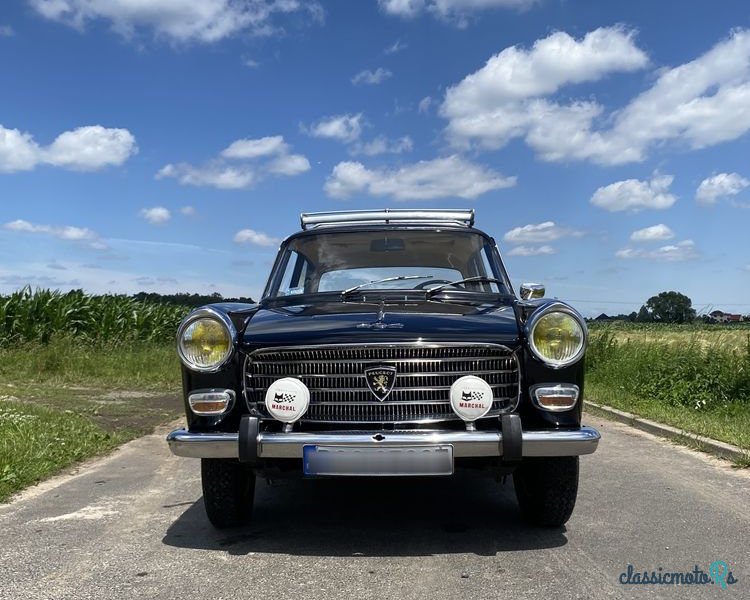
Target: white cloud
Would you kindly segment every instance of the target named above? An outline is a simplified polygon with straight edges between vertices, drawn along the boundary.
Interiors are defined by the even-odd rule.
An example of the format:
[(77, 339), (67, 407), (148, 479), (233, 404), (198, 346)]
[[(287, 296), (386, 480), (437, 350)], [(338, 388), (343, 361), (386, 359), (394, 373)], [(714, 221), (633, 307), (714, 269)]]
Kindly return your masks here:
[(163, 207), (158, 206), (156, 207), (142, 209), (139, 214), (148, 222), (156, 225), (165, 223), (171, 219), (171, 214), (169, 210)]
[(77, 170), (96, 170), (111, 165), (121, 165), (132, 155), (137, 151), (134, 136), (126, 129), (110, 129), (97, 125), (80, 128), (60, 134), (44, 152), (43, 160), (50, 164)]
[(556, 225), (552, 220), (538, 224), (531, 224), (512, 229), (503, 236), (504, 241), (514, 244), (543, 243), (556, 241), (565, 237), (579, 237), (583, 234), (579, 231)]
[(195, 215), (196, 211), (194, 207), (187, 205), (189, 206), (184, 206), (180, 208), (180, 212), (182, 215), (190, 217)]
[(631, 241), (638, 242), (643, 242), (669, 240), (675, 237), (675, 235), (669, 227), (663, 224), (656, 225), (637, 230), (632, 233), (630, 237)]
[(0, 38), (5, 37), (11, 37), (15, 35), (15, 32), (11, 26), (7, 25), (0, 25)]
[(352, 154), (360, 154), (368, 156), (374, 156), (384, 154), (400, 154), (406, 152), (410, 152), (413, 148), (413, 142), (411, 138), (407, 136), (391, 140), (383, 136), (378, 136), (369, 142), (363, 143), (356, 143), (352, 148)]
[(558, 32), (536, 42), (530, 51), (511, 46), (491, 58), (484, 67), (447, 91), (440, 113), (449, 121), (445, 132), (454, 144), (466, 146), (475, 143), (485, 147), (498, 148), (515, 138), (523, 138), (544, 161), (589, 160), (603, 164), (620, 164), (643, 161), (652, 147), (671, 141), (693, 148), (703, 148), (736, 138), (750, 130), (750, 31), (738, 30), (692, 62), (661, 70), (653, 85), (624, 106), (607, 115), (604, 106), (589, 98), (562, 104), (549, 98), (567, 85), (596, 80), (614, 72), (630, 72), (647, 67), (648, 57), (634, 43), (633, 32), (616, 27), (596, 29), (577, 41), (565, 33)]
[(425, 96), (427, 97), (422, 98), (418, 104), (418, 113), (428, 113), (434, 101), (430, 96)]
[(408, 48), (408, 44), (400, 40), (396, 40), (392, 45), (388, 47), (384, 50), (384, 54), (394, 54), (402, 51)]
[(280, 175), (293, 176), (306, 172), (311, 168), (309, 161), (305, 156), (297, 154), (291, 154), (287, 155), (282, 155), (278, 157), (268, 165), (269, 172)]
[(242, 64), (252, 69), (258, 68), (261, 64), (259, 62), (249, 57), (243, 57), (242, 62)]
[(212, 43), (243, 32), (259, 36), (271, 35), (279, 31), (274, 25), (274, 16), (306, 11), (316, 22), (322, 20), (323, 10), (317, 2), (293, 0), (272, 0), (268, 1), (248, 0), (30, 0), (30, 4), (39, 14), (48, 19), (64, 23), (82, 31), (89, 22), (102, 20), (109, 23), (113, 31), (129, 40), (141, 30), (151, 30), (157, 36), (177, 42), (193, 42)]
[(157, 172), (156, 179), (173, 178), (185, 185), (214, 187), (220, 189), (241, 189), (250, 187), (268, 175), (287, 176), (295, 176), (310, 170), (310, 164), (305, 156), (298, 154), (289, 154), (290, 147), (281, 136), (270, 136), (256, 139), (237, 139), (220, 153), (218, 157), (203, 165), (197, 166), (186, 163), (167, 164)]
[(612, 212), (626, 211), (635, 212), (645, 209), (655, 209), (662, 210), (671, 207), (677, 199), (674, 195), (669, 193), (669, 187), (673, 180), (673, 176), (655, 174), (650, 181), (644, 181), (633, 179), (623, 180), (597, 189), (589, 201), (596, 206)]
[(244, 229), (237, 232), (234, 237), (234, 242), (239, 243), (246, 243), (263, 247), (273, 247), (278, 246), (281, 240), (278, 238), (272, 237), (265, 233), (256, 231), (251, 229)]
[(548, 245), (536, 246), (531, 246), (521, 245), (513, 248), (506, 254), (510, 256), (520, 256), (527, 257), (532, 256), (551, 255), (556, 254), (557, 251), (552, 247)]
[(363, 124), (363, 116), (361, 112), (356, 114), (345, 114), (326, 117), (322, 119), (308, 128), (303, 126), (302, 129), (311, 136), (321, 138), (333, 139), (349, 143), (359, 139), (362, 132)]
[(427, 200), (450, 197), (472, 199), (490, 191), (510, 187), (516, 184), (516, 177), (506, 177), (485, 167), (469, 162), (455, 154), (448, 157), (414, 163), (395, 169), (367, 169), (362, 163), (349, 161), (337, 163), (323, 188), (329, 196), (337, 198), (347, 198), (355, 194), (365, 193), (375, 197), (385, 196), (400, 200)]
[(4, 224), (3, 228), (12, 231), (34, 234), (41, 234), (63, 240), (78, 242), (87, 242), (90, 247), (99, 250), (107, 249), (107, 245), (103, 243), (97, 233), (90, 229), (73, 226), (55, 226), (39, 224), (34, 224), (25, 220), (18, 219)]
[(481, 10), (501, 8), (505, 8), (521, 10), (529, 8), (538, 2), (535, 0), (379, 0), (380, 7), (385, 13), (403, 18), (413, 18), (423, 13), (427, 13), (443, 20), (455, 22), (459, 27), (467, 26), (470, 15)]
[(693, 260), (699, 256), (693, 240), (685, 240), (672, 245), (667, 245), (654, 250), (650, 250), (627, 248), (622, 249), (616, 252), (616, 257), (623, 259), (639, 259), (652, 260), (666, 262), (679, 262)]
[(351, 80), (353, 85), (376, 85), (381, 83), (392, 76), (392, 72), (390, 70), (380, 67), (379, 67), (374, 71), (367, 69), (356, 74)]
[(268, 136), (263, 138), (253, 139), (239, 139), (235, 141), (222, 151), (220, 155), (225, 158), (240, 159), (252, 159), (271, 155), (275, 155), (287, 152), (288, 146), (284, 141), (283, 136)]
[(10, 172), (31, 170), (41, 163), (74, 170), (85, 171), (97, 170), (109, 166), (119, 166), (138, 151), (134, 136), (126, 129), (116, 129), (106, 128), (99, 125), (82, 127), (61, 133), (48, 147), (40, 146), (29, 133), (22, 132), (17, 129), (8, 129), (0, 125), (0, 172)]
[(750, 181), (736, 173), (720, 173), (703, 180), (698, 187), (696, 193), (696, 201), (701, 204), (706, 205), (714, 205), (720, 198), (737, 195), (739, 193), (750, 185)]
[(185, 163), (167, 164), (157, 172), (156, 179), (175, 178), (183, 185), (215, 187), (219, 189), (240, 189), (249, 187), (256, 182), (256, 175), (252, 167), (245, 167), (239, 168), (215, 163), (198, 167)]

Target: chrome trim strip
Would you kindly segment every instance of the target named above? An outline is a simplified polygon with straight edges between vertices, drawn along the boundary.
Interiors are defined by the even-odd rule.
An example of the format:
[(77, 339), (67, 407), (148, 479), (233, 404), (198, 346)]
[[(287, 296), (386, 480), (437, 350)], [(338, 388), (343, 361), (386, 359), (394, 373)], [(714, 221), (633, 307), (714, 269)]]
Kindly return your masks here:
[[(502, 451), (502, 434), (498, 431), (426, 431), (313, 432), (295, 432), (289, 433), (261, 432), (258, 436), (258, 456), (262, 458), (302, 458), (304, 445), (365, 446), (396, 446), (453, 445), (455, 457), (485, 457), (500, 456)], [(584, 426), (577, 430), (544, 430), (523, 432), (523, 457), (575, 456), (595, 453), (601, 436), (594, 428)], [(238, 458), (238, 433), (191, 433), (181, 428), (170, 433), (166, 438), (172, 452), (177, 456), (195, 458)]]

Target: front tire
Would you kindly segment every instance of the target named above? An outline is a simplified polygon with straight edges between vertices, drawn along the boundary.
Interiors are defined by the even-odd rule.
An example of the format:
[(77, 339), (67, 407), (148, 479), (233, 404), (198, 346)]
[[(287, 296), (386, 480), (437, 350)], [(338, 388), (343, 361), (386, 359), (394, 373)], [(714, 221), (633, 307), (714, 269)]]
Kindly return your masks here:
[(206, 514), (212, 525), (219, 529), (237, 527), (249, 522), (251, 516), (255, 489), (255, 474), (237, 461), (232, 459), (201, 459), (201, 472), (203, 495)]
[(536, 526), (560, 528), (569, 520), (576, 502), (579, 476), (579, 456), (570, 457), (538, 458), (525, 459), (513, 475), (515, 490), (523, 518), (529, 523)]

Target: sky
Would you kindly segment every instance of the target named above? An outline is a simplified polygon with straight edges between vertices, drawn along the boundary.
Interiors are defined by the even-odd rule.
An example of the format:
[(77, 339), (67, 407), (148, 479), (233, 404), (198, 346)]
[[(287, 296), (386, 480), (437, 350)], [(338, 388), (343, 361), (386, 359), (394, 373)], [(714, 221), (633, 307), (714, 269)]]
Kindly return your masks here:
[(495, 237), (514, 285), (530, 281), (546, 284), (548, 295), (568, 301), (586, 315), (629, 313), (663, 290), (685, 292), (699, 311), (750, 312), (750, 9), (744, 1), (663, 3), (647, 1), (603, 2), (592, 0), (336, 0), (9, 0), (0, 6), (0, 294), (25, 286), (86, 290), (94, 293), (191, 292), (260, 297), (280, 240), (298, 230), (300, 212), (373, 208), (475, 208), (478, 227)]

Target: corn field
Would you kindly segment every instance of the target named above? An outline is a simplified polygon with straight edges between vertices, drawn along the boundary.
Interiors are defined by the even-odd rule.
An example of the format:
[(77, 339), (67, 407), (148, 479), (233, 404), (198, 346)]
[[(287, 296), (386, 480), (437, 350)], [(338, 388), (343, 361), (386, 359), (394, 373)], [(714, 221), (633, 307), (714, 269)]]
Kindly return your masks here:
[(77, 290), (64, 293), (58, 290), (38, 289), (34, 291), (27, 287), (6, 296), (0, 296), (0, 348), (26, 343), (37, 343), (48, 344), (53, 337), (71, 337), (88, 343), (116, 344), (126, 342), (165, 342), (173, 340), (179, 323), (189, 309), (183, 307), (139, 301), (126, 296), (110, 295), (89, 295)]

